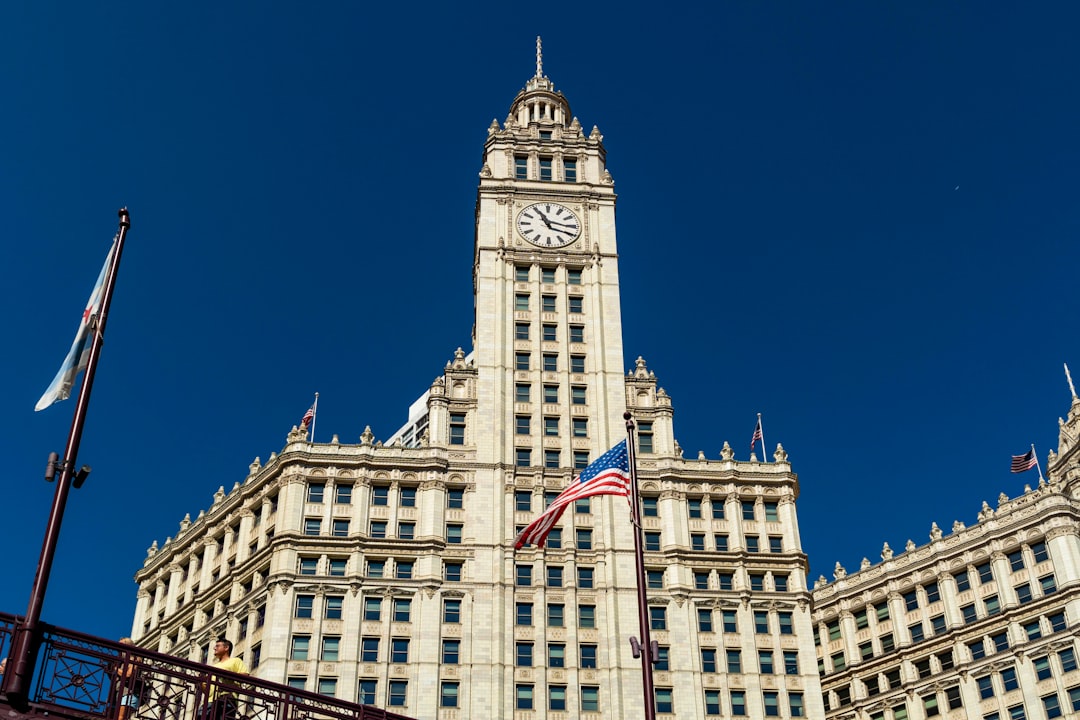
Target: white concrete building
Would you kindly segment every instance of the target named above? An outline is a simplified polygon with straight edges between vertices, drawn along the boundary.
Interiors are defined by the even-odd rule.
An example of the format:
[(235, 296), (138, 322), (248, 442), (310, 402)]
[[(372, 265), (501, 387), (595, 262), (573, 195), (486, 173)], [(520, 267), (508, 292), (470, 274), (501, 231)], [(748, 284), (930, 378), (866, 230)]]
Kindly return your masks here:
[(584, 132), (566, 99), (543, 73), (538, 50), (536, 73), (514, 99), (504, 123), (489, 126), (479, 183), (474, 244), (474, 343), (469, 355), (459, 348), (392, 442), (378, 443), (368, 430), (356, 444), (308, 442), (304, 428), (291, 432), (283, 449), (215, 498), (213, 505), (160, 547), (154, 544), (136, 578), (140, 588), (132, 633), (140, 645), (201, 659), (216, 636), (227, 635), (259, 676), (425, 718), (587, 719), (641, 717), (641, 670), (627, 640), (639, 634), (632, 529), (624, 499), (598, 496), (566, 513), (545, 549), (513, 550), (514, 537), (583, 467), (625, 437), (624, 410), (636, 417), (651, 626), (661, 651), (655, 677), (660, 717), (825, 716), (815, 659), (811, 601), (796, 514), (797, 480), (780, 445), (771, 461), (737, 462), (727, 444), (720, 458), (684, 459), (674, 439), (672, 402), (644, 361), (626, 362), (622, 342), (614, 186), (599, 129)]

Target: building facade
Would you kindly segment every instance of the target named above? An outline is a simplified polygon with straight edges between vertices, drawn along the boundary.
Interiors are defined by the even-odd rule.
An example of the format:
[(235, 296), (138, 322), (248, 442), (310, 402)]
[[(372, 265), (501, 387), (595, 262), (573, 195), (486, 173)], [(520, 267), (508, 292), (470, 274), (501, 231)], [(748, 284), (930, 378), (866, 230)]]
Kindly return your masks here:
[(948, 535), (934, 524), (929, 543), (918, 548), (911, 541), (901, 554), (883, 547), (882, 561), (874, 566), (864, 559), (861, 571), (847, 575), (838, 565), (832, 583), (820, 577), (813, 592), (818, 664), (829, 718), (871, 720), (922, 720), (930, 718), (1001, 720), (1048, 720), (1080, 717), (1080, 667), (1077, 660), (1077, 623), (1080, 613), (1080, 401), (1074, 391), (1067, 421), (1061, 419), (1058, 451), (1050, 453), (1046, 478), (1014, 499), (1000, 494), (996, 508), (984, 502), (976, 524), (968, 528), (956, 521)]
[(367, 429), (358, 443), (310, 443), (304, 426), (290, 432), (281, 453), (252, 464), (248, 474), (159, 547), (155, 542), (136, 578), (139, 588), (132, 635), (141, 646), (202, 660), (215, 637), (226, 635), (258, 676), (424, 718), (638, 718), (642, 711), (641, 667), (628, 640), (639, 633), (633, 529), (625, 500), (606, 496), (579, 502), (557, 525), (544, 548), (513, 549), (515, 537), (587, 464), (625, 437), (624, 411), (636, 417), (651, 632), (660, 649), (655, 675), (657, 709), (662, 717), (824, 716), (814, 645), (811, 600), (796, 516), (797, 480), (780, 445), (772, 461), (737, 462), (727, 444), (718, 459), (684, 459), (673, 437), (672, 403), (642, 358), (626, 367), (622, 342), (614, 186), (599, 129), (586, 132), (543, 70), (538, 46), (536, 73), (512, 102), (506, 121), (489, 126), (478, 187), (473, 266), (475, 318), (471, 353), (459, 348), (409, 414), (409, 423), (383, 444)]

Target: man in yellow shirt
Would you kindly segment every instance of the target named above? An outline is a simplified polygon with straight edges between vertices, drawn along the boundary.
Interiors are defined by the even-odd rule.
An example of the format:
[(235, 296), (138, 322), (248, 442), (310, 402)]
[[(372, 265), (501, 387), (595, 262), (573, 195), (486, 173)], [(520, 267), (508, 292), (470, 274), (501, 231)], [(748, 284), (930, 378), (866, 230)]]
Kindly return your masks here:
[[(235, 720), (237, 712), (237, 706), (235, 694), (230, 690), (229, 680), (214, 676), (207, 693), (207, 703), (201, 714), (201, 720)], [(214, 660), (211, 667), (238, 674), (247, 675), (249, 671), (241, 658), (231, 658), (233, 646), (232, 642), (224, 638), (219, 638), (215, 643), (213, 649)]]

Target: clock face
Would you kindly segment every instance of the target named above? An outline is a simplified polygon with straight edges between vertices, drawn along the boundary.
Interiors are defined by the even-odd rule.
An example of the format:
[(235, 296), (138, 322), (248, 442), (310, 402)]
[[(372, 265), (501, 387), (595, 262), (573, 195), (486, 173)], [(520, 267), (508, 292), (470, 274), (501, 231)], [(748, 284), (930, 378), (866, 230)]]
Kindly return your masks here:
[(543, 247), (560, 247), (568, 245), (579, 237), (581, 230), (580, 222), (574, 212), (561, 204), (550, 202), (532, 204), (524, 209), (518, 214), (517, 225), (519, 233), (530, 243)]

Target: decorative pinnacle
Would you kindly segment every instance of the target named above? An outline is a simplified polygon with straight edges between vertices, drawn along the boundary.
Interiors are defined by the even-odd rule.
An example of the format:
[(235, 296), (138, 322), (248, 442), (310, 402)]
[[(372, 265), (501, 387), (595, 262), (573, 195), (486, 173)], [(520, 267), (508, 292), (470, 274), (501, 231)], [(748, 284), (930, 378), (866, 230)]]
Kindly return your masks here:
[(541, 38), (538, 34), (536, 41), (536, 78), (543, 78), (542, 59), (542, 45)]

